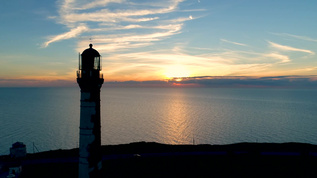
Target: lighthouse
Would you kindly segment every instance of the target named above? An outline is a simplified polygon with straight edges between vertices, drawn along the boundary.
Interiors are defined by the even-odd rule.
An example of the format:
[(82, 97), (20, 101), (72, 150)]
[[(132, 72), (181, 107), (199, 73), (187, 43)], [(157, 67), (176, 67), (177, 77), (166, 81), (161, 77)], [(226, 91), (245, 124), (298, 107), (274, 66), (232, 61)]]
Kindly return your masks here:
[(92, 48), (93, 44), (90, 44), (88, 49), (84, 50), (80, 56), (79, 54), (79, 69), (77, 72), (77, 82), (81, 90), (80, 109), (80, 120), (79, 143), (79, 178), (98, 177), (102, 176), (100, 174), (102, 166), (101, 141), (101, 132), (100, 109), (100, 90), (102, 85), (104, 81), (103, 76), (100, 72), (101, 70), (101, 57), (98, 51)]

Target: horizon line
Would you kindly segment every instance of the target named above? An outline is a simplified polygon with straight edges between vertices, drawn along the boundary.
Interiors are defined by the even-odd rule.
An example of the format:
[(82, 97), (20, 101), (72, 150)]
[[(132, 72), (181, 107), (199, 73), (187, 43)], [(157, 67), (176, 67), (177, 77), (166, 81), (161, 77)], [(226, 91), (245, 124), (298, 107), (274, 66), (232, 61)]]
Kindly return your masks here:
[[(115, 80), (106, 80), (103, 85), (109, 87), (216, 87), (259, 88), (266, 88), (270, 87), (279, 88), (289, 88), (287, 87), (296, 88), (317, 88), (317, 75), (287, 75), (283, 76), (204, 76), (182, 77), (176, 77), (167, 79), (155, 80), (146, 80), (142, 81), (132, 80), (119, 81)], [(77, 86), (76, 79), (72, 80), (66, 79), (53, 79), (49, 80), (35, 79), (0, 79), (0, 88), (11, 87), (73, 87)]]

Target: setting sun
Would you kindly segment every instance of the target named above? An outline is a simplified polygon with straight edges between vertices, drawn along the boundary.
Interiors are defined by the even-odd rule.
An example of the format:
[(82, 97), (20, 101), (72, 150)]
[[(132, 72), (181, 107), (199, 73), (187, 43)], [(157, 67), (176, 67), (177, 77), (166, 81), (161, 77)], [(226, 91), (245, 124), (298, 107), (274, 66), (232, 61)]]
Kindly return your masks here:
[(170, 79), (172, 78), (176, 78), (189, 77), (190, 75), (190, 70), (185, 67), (186, 66), (178, 65), (172, 65), (174, 66), (170, 66), (166, 68), (165, 73), (166, 78)]

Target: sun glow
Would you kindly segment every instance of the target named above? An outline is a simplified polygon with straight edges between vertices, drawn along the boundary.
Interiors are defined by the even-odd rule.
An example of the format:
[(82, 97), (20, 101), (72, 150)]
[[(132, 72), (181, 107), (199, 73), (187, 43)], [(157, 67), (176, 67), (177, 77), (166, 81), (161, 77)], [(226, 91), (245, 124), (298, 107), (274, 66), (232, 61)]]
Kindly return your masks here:
[(185, 66), (179, 65), (172, 65), (174, 66), (170, 66), (166, 68), (164, 75), (165, 75), (167, 79), (178, 78), (189, 77), (190, 75), (190, 70), (188, 70)]

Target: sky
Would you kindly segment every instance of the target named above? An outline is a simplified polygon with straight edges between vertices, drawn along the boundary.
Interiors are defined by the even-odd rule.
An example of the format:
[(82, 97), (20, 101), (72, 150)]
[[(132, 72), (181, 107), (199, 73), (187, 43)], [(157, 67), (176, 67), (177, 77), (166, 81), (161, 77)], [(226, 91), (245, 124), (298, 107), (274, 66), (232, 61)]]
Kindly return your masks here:
[(317, 1), (313, 0), (264, 0), (158, 0), (154, 1), (142, 0), (48, 0), (44, 1), (32, 0), (14, 0), (10, 1), (2, 1), (0, 7), (0, 87), (13, 86), (69, 86), (76, 85), (76, 72), (78, 68), (78, 55), (92, 43), (102, 56), (102, 71), (105, 81), (111, 84), (129, 84), (133, 83), (150, 85), (155, 84), (160, 85), (166, 83), (173, 84), (205, 84), (213, 81), (226, 80), (227, 82), (240, 81), (239, 85), (264, 83), (273, 82), (280, 86), (283, 82), (312, 85), (317, 86), (317, 10)]

